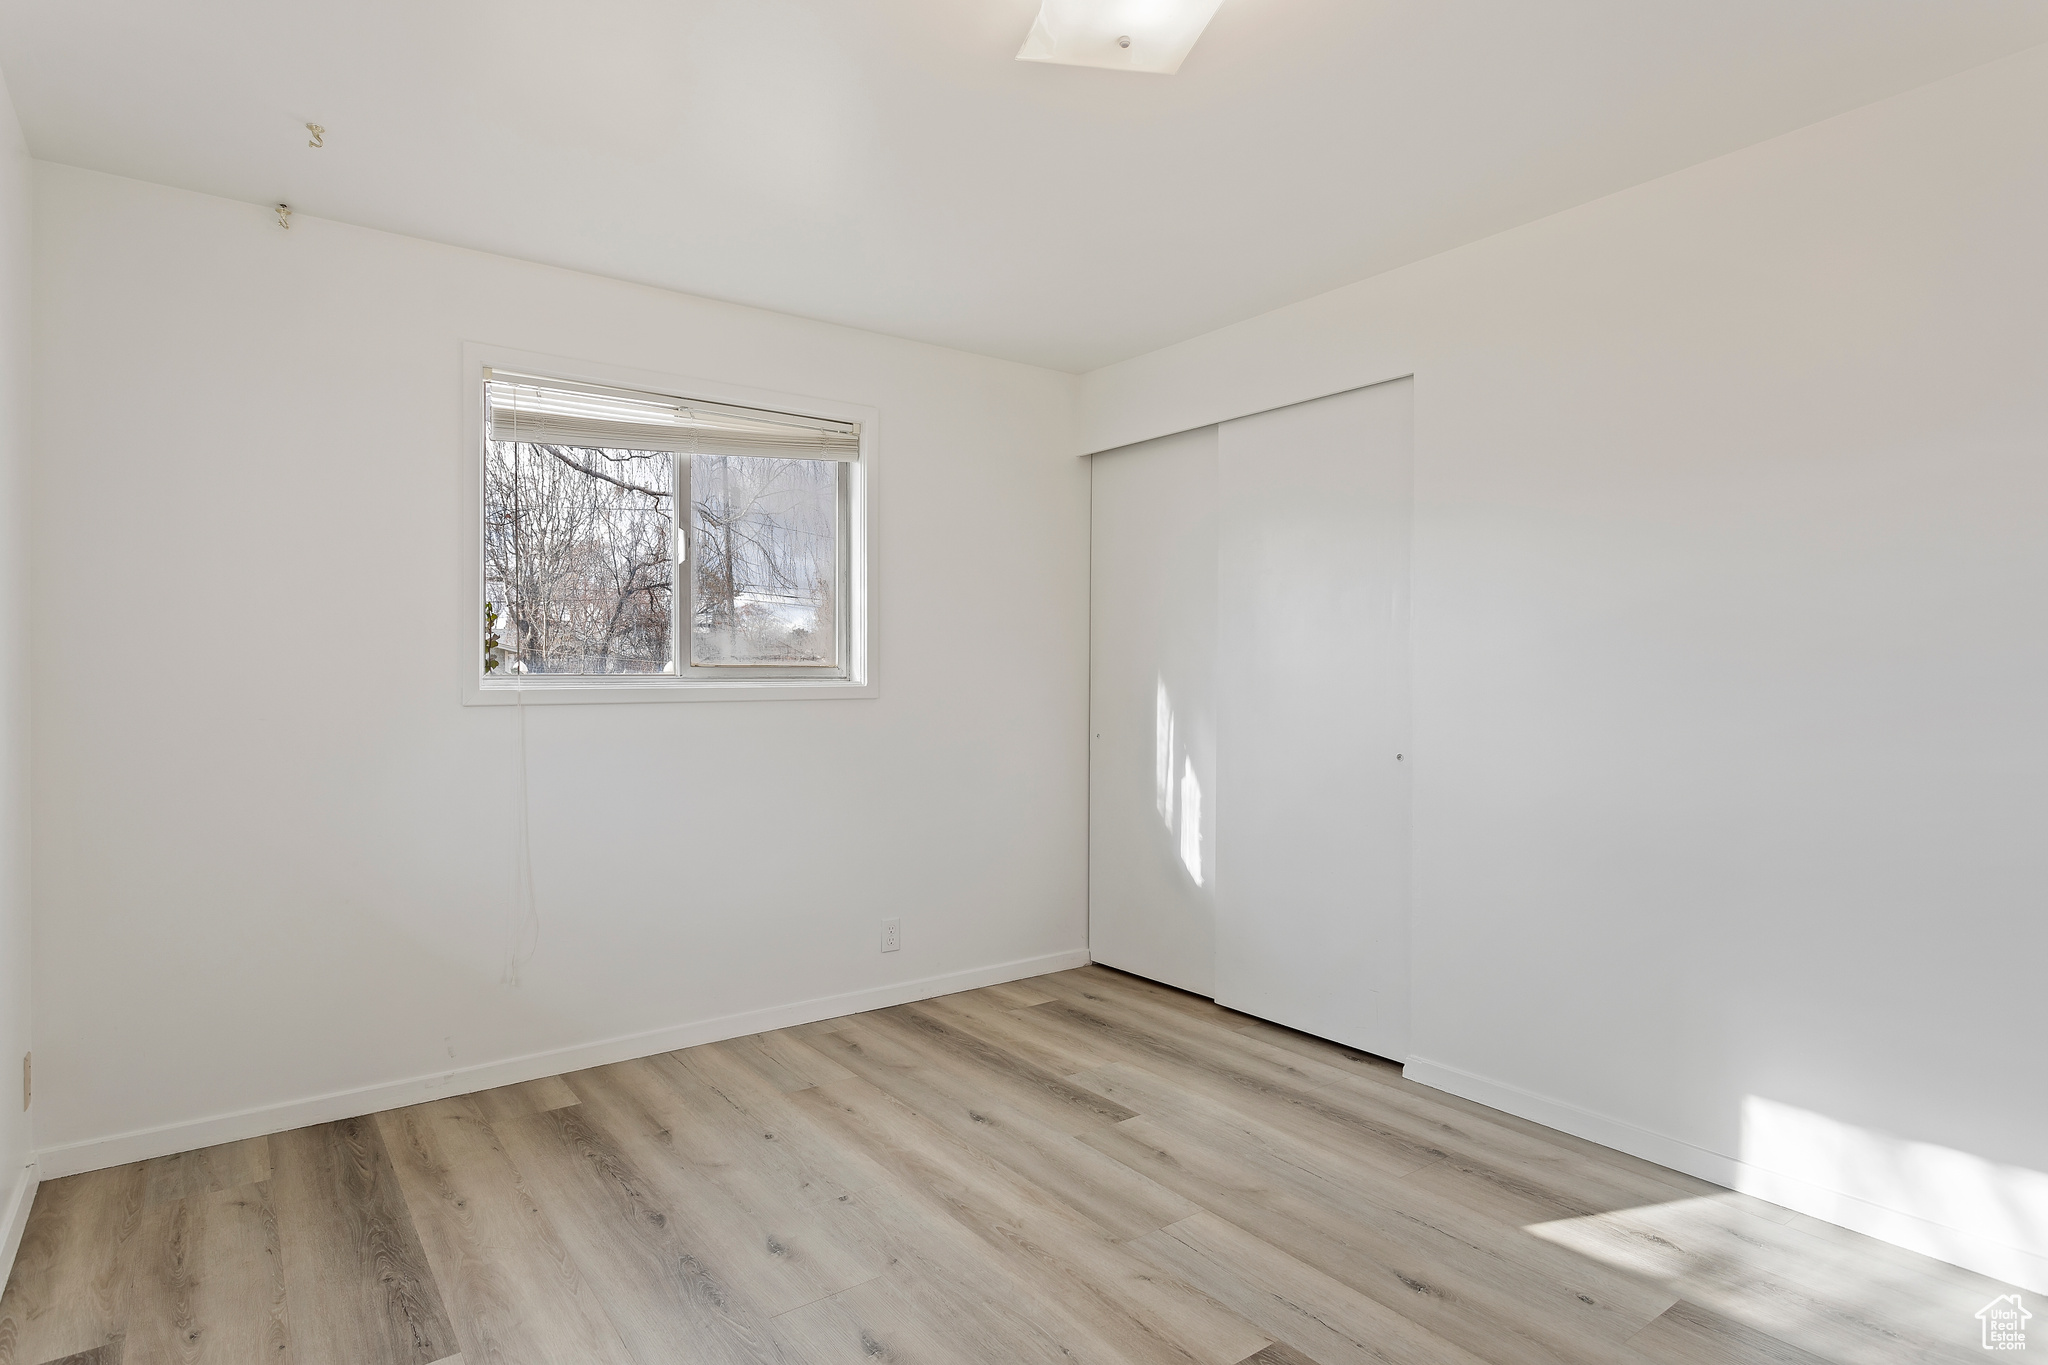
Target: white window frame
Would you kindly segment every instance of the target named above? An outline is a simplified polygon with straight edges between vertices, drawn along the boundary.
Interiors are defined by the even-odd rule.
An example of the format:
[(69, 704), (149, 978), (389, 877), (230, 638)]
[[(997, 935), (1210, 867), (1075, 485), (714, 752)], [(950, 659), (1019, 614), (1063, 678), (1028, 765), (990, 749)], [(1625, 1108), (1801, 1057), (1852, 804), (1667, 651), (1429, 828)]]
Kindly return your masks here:
[[(463, 705), (529, 705), (870, 698), (877, 695), (871, 646), (872, 578), (869, 566), (879, 424), (877, 410), (866, 406), (467, 342), (462, 347), (461, 397), (463, 418), (460, 464), (463, 516), (459, 656)], [(850, 611), (846, 625), (844, 677), (794, 675), (694, 676), (684, 667), (675, 675), (490, 675), (483, 673), (485, 376), (490, 369), (649, 392), (684, 399), (860, 424), (860, 448), (848, 474), (846, 580)], [(678, 659), (687, 661), (689, 640), (677, 639)]]

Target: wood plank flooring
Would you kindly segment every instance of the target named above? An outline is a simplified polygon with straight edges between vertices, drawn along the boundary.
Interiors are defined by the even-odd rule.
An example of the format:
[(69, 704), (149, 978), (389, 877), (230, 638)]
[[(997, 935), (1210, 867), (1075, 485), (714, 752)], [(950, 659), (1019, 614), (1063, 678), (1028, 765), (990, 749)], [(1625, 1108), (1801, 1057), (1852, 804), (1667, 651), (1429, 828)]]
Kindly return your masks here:
[(2011, 1288), (1403, 1080), (1393, 1064), (1263, 1023), (1136, 977), (1093, 967), (45, 1183), (0, 1307), (0, 1365), (656, 1365), (657, 1361), (799, 1365), (1110, 1365), (1704, 1365), (1709, 1362), (1916, 1362), (1978, 1359), (1975, 1310)]

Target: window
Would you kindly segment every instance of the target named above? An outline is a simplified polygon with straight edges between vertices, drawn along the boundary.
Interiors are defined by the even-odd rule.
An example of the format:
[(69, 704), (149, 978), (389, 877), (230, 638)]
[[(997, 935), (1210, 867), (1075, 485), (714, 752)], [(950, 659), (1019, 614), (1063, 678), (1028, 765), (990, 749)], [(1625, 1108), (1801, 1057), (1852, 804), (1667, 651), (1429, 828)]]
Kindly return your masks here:
[(480, 691), (640, 688), (682, 692), (715, 684), (774, 690), (794, 683), (860, 683), (856, 508), (860, 494), (862, 424), (486, 368), (482, 462)]

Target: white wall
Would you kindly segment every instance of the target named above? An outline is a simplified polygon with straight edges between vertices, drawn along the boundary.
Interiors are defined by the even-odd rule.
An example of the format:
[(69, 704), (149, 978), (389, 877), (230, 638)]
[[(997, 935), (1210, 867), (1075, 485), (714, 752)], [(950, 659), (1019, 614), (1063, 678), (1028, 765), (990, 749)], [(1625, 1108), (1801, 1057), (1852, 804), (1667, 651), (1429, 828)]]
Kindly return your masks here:
[[(0, 84), (0, 639), (9, 642), (0, 653), (0, 1076), (15, 1076), (30, 1045), (31, 931), (30, 896), (29, 525), (31, 165), (11, 100)], [(34, 1190), (29, 1113), (23, 1112), (16, 1081), (0, 1080), (0, 1277), (11, 1266)]]
[(2038, 49), (1497, 237), (1085, 377), (1081, 448), (1103, 449), (1410, 372), (1416, 375), (1414, 1075), (2048, 1291), (2048, 1097), (2039, 1084), (2048, 971), (2048, 364), (2048, 49)]
[[(37, 177), (36, 804), (38, 1138), (47, 1174), (418, 1098), (435, 1074), (482, 1066), (446, 1084), (463, 1088), (1076, 963), (1085, 954), (1087, 465), (1073, 457), (1071, 376), (300, 217), (282, 231), (267, 209), (45, 164)], [(461, 706), (450, 643), (477, 628), (458, 591), (463, 340), (874, 406), (880, 413), (874, 572), (877, 699), (529, 708), (540, 944), (517, 989), (499, 985), (513, 831), (514, 712)], [(902, 917), (902, 952), (878, 954), (882, 917)]]

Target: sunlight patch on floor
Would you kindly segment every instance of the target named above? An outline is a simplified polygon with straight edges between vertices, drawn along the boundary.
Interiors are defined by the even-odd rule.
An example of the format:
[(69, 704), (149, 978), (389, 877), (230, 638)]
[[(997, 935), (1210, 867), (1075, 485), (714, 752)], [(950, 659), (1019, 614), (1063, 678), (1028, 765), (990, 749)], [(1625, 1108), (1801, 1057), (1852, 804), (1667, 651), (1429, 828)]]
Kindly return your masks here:
[(1940, 1359), (1973, 1344), (1979, 1327), (1974, 1316), (1992, 1285), (1982, 1277), (1798, 1215), (1787, 1225), (1761, 1215), (1766, 1206), (1749, 1196), (1732, 1191), (1528, 1225), (1524, 1231), (1605, 1265), (1659, 1283), (1687, 1300), (1831, 1360), (1896, 1361), (1901, 1345), (1932, 1349)]

